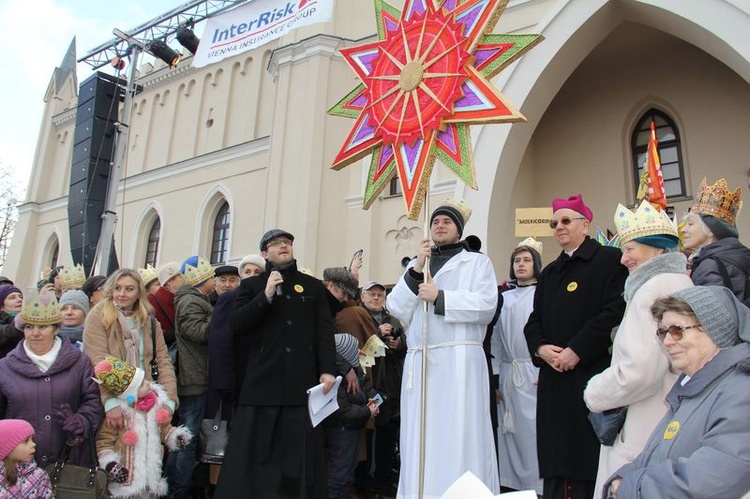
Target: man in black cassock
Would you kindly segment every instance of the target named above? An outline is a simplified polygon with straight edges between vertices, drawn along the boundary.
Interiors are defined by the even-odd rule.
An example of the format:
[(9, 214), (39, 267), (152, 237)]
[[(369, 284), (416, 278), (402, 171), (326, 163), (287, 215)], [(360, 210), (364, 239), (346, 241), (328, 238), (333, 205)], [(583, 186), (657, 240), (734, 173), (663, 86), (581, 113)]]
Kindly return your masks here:
[(622, 296), (627, 269), (620, 264), (620, 250), (602, 246), (588, 236), (593, 214), (580, 195), (564, 199), (554, 199), (551, 224), (556, 240), (562, 249), (561, 255), (541, 272), (534, 299), (534, 308), (524, 330), (528, 346), (535, 364), (540, 367), (537, 400), (537, 445), (540, 475), (543, 480), (543, 499), (591, 499), (594, 495), (600, 445), (587, 418), (588, 411), (583, 400), (583, 392), (588, 380), (608, 367), (611, 359), (609, 351), (612, 330), (620, 323), (626, 306)]
[(230, 319), (230, 327), (235, 335), (246, 335), (249, 347), (245, 378), (239, 398), (224, 461), (214, 497), (218, 499), (231, 498), (273, 499), (286, 498), (326, 499), (327, 495), (323, 438), (320, 428), (313, 428), (309, 419), (306, 390), (322, 382), (326, 393), (334, 385), (335, 359), (334, 328), (323, 285), (319, 280), (298, 271), (293, 254), (293, 235), (283, 230), (273, 229), (264, 234), (260, 243), (261, 254), (267, 263), (265, 273), (242, 280)]

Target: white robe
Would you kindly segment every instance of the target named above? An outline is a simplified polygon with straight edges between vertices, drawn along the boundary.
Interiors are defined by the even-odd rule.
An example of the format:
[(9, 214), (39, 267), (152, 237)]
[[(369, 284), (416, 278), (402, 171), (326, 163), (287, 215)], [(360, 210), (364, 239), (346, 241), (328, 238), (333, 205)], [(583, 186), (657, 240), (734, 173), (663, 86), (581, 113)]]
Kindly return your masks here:
[[(444, 292), (445, 316), (434, 315), (434, 305), (429, 304), (427, 337), (428, 342), (425, 474), (424, 499), (438, 499), (465, 471), (471, 471), (495, 493), (499, 492), (498, 471), (489, 411), (489, 382), (486, 361), (482, 345), (487, 325), (493, 317), (497, 302), (497, 286), (494, 270), (490, 261), (485, 255), (463, 251), (449, 260), (432, 278), (437, 287)], [(420, 408), (421, 400), (421, 372), (424, 312), (423, 304), (409, 288), (402, 277), (388, 296), (387, 307), (390, 313), (405, 324), (408, 350), (405, 361), (401, 397), (401, 468), (397, 498), (417, 499), (419, 489)]]
[(523, 331), (529, 316), (533, 309), (533, 302), (536, 285), (511, 289), (503, 293), (503, 304), (499, 319), (494, 329), (491, 342), (493, 371), (499, 376), (502, 399), (498, 406), (498, 445), (501, 485), (518, 490), (533, 490), (542, 495), (542, 481), (539, 476), (536, 441), (536, 413), (538, 368), (533, 366)]

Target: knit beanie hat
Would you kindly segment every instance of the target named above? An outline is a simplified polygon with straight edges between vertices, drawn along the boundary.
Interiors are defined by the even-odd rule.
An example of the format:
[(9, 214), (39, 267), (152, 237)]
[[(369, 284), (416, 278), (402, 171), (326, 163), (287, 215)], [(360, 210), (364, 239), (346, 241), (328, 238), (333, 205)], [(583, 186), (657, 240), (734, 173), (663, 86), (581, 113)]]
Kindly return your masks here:
[(89, 314), (89, 300), (87, 295), (83, 291), (79, 290), (70, 290), (64, 292), (59, 301), (59, 303), (61, 310), (64, 305), (72, 305), (82, 310), (85, 314)]
[(94, 368), (94, 380), (122, 400), (130, 404), (134, 403), (137, 399), (138, 390), (144, 379), (145, 373), (142, 369), (134, 367), (124, 361), (112, 356), (106, 356), (105, 359), (96, 364)]
[(448, 198), (442, 205), (437, 207), (432, 213), (430, 217), (430, 225), (437, 215), (444, 215), (449, 217), (453, 221), (457, 228), (459, 238), (461, 238), (464, 230), (464, 227), (471, 215), (472, 211), (464, 202), (465, 201), (452, 198)]
[(352, 335), (348, 333), (338, 333), (334, 335), (336, 352), (348, 363), (353, 367), (360, 367), (359, 358), (358, 340)]
[(168, 262), (159, 267), (158, 272), (158, 276), (159, 282), (163, 285), (176, 276), (180, 274), (180, 262)]
[(323, 281), (329, 281), (335, 284), (339, 287), (353, 299), (357, 297), (358, 293), (358, 281), (346, 268), (342, 267), (326, 268), (323, 273)]
[(717, 240), (729, 237), (733, 237), (737, 238), (739, 236), (738, 229), (734, 226), (714, 216), (701, 213), (698, 214), (703, 222), (708, 228)]
[(670, 235), (662, 234), (657, 235), (651, 235), (635, 238), (633, 240), (639, 243), (660, 249), (672, 249), (677, 247), (679, 243), (679, 238)]
[(12, 285), (5, 285), (0, 287), (0, 308), (4, 303), (5, 299), (12, 293), (16, 292), (22, 294), (23, 296), (23, 292), (18, 288)]
[(731, 290), (722, 286), (695, 286), (678, 291), (672, 295), (686, 301), (695, 314), (702, 327), (718, 347), (727, 348), (739, 343), (739, 328), (741, 320), (747, 326), (747, 317), (750, 313), (749, 309), (737, 301)]
[(34, 430), (31, 424), (24, 420), (18, 419), (5, 419), (0, 421), (0, 460), (4, 459), (20, 444), (27, 440), (29, 436), (34, 436)]
[(261, 269), (261, 271), (265, 270), (266, 265), (266, 261), (259, 255), (255, 254), (251, 254), (244, 257), (240, 262), (238, 266), (239, 271), (241, 276), (244, 268), (247, 264), (252, 264), (256, 266)]

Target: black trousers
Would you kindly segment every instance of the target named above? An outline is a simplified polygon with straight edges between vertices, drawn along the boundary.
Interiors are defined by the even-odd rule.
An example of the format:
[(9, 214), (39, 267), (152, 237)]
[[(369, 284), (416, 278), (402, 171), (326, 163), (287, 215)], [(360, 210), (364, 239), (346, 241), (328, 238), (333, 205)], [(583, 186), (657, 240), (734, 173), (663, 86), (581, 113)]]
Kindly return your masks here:
[(594, 498), (595, 481), (581, 480), (562, 477), (553, 477), (551, 478), (544, 478), (543, 483), (543, 499), (590, 499)]

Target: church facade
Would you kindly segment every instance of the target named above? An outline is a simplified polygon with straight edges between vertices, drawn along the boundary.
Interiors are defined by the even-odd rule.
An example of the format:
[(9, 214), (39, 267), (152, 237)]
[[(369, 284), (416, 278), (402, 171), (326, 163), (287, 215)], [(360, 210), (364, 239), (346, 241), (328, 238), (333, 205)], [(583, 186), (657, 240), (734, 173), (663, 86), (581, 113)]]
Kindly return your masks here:
[[(325, 113), (359, 82), (337, 51), (376, 37), (373, 0), (336, 1), (333, 21), (306, 27), (260, 48), (200, 69), (192, 68), (189, 51), (173, 70), (160, 62), (143, 64), (137, 80), (144, 90), (136, 96), (131, 119), (126, 161), (118, 192), (115, 244), (120, 266), (143, 267), (203, 254), (215, 263), (239, 261), (245, 255), (258, 252), (258, 240), (265, 230), (279, 226), (295, 234), (295, 254), (299, 262), (319, 276), (325, 267), (348, 265), (352, 252), (363, 247), (366, 261), (360, 279), (392, 283), (399, 277), (402, 258), (414, 254), (423, 231), (423, 221), (409, 221), (395, 182), (366, 211), (361, 209), (369, 157), (338, 172), (329, 168), (354, 122)], [(617, 203), (634, 204), (649, 122), (657, 123), (670, 206), (678, 216), (686, 212), (704, 175), (710, 183), (724, 176), (731, 187), (746, 187), (750, 160), (750, 48), (745, 39), (750, 29), (750, 6), (739, 0), (672, 1), (668, 0), (511, 0), (494, 31), (498, 33), (540, 33), (546, 39), (492, 80), (494, 85), (527, 117), (525, 123), (484, 125), (471, 127), (478, 190), (473, 190), (437, 163), (430, 184), (430, 206), (452, 196), (464, 199), (474, 210), (464, 234), (477, 234), (495, 265), (499, 280), (507, 277), (509, 253), (519, 240), (515, 232), (515, 209), (550, 206), (551, 199), (581, 193), (594, 212), (594, 226), (614, 230), (612, 219)], [(4, 270), (22, 286), (33, 285), (46, 267), (73, 262), (67, 224), (67, 203), (77, 99), (77, 83), (90, 75), (77, 75), (70, 53), (51, 79), (30, 183)], [(742, 212), (737, 220), (742, 242), (750, 244), (750, 216)], [(544, 260), (549, 262), (559, 251), (552, 237), (544, 237)]]

